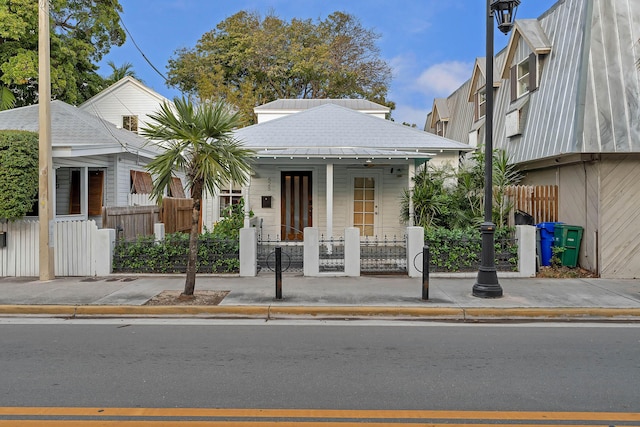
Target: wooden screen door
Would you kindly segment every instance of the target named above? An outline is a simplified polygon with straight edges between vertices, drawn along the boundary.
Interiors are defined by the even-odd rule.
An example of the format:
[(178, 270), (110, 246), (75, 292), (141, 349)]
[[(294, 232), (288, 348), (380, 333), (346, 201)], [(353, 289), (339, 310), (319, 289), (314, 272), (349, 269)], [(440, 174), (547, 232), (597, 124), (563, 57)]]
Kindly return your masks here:
[(312, 226), (312, 196), (311, 171), (299, 171), (297, 172), (282, 172), (281, 179), (281, 236), (282, 240), (286, 240), (303, 241), (303, 228)]

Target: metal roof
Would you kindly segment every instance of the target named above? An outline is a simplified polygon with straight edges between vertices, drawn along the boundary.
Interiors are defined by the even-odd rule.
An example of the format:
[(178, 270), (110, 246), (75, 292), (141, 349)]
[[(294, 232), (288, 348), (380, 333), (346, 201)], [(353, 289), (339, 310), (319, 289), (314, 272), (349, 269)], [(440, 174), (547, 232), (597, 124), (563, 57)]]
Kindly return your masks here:
[(418, 129), (409, 127), (333, 104), (326, 104), (308, 110), (237, 130), (234, 135), (249, 148), (258, 149), (284, 149), (288, 148), (329, 147), (337, 148), (345, 147), (387, 150), (413, 151), (417, 150), (433, 152), (437, 150), (458, 151), (469, 151), (473, 149), (465, 144), (428, 133)]
[(355, 159), (408, 159), (413, 158), (424, 159), (434, 157), (433, 153), (399, 151), (393, 150), (381, 150), (359, 147), (308, 147), (304, 148), (279, 149), (267, 149), (258, 151), (255, 155), (259, 158), (281, 158), (285, 157), (290, 158)]
[(280, 99), (254, 108), (255, 113), (275, 110), (294, 111), (306, 110), (327, 104), (333, 104), (359, 111), (375, 111), (383, 113), (387, 113), (390, 111), (389, 107), (369, 101), (365, 99)]
[[(59, 100), (51, 101), (51, 139), (54, 157), (68, 157), (98, 154), (108, 154), (131, 151), (149, 158), (155, 157), (159, 152), (154, 146), (145, 146), (147, 139), (127, 130), (119, 129), (111, 123)], [(8, 110), (0, 111), (0, 129), (9, 130), (21, 130), (39, 132), (39, 105), (32, 105)]]

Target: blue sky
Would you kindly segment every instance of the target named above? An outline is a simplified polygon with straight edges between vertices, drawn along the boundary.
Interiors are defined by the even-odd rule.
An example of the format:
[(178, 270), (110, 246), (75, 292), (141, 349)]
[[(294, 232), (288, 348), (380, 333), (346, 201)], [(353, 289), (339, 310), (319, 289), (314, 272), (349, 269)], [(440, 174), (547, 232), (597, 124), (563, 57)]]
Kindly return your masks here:
[[(435, 97), (446, 96), (471, 76), (472, 67), (476, 57), (485, 56), (485, 0), (341, 0), (120, 0), (123, 10), (122, 19), (140, 49), (153, 65), (165, 74), (168, 62), (178, 48), (193, 47), (201, 36), (229, 16), (241, 10), (257, 11), (263, 15), (271, 11), (281, 18), (324, 19), (333, 11), (343, 11), (355, 15), (366, 28), (372, 29), (381, 35), (378, 44), (381, 50), (381, 56), (394, 70), (388, 98), (396, 103), (396, 110), (391, 114), (396, 121), (414, 123), (422, 127)], [(180, 94), (177, 90), (167, 88), (162, 78), (147, 63), (129, 37), (124, 46), (115, 48), (103, 59), (99, 73), (106, 76), (111, 70), (105, 63), (110, 60), (118, 66), (130, 61), (137, 75), (151, 88), (170, 99)], [(558, 0), (522, 0), (517, 13), (517, 18), (537, 18)], [(507, 45), (509, 38), (495, 28), (495, 52)]]

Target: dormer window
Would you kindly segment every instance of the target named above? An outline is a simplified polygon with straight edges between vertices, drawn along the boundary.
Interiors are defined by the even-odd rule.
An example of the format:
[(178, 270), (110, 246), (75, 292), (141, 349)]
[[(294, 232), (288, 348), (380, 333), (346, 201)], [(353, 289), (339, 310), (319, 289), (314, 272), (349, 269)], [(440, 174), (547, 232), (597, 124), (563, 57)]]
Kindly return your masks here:
[(531, 53), (528, 57), (511, 68), (511, 77), (510, 81), (511, 87), (511, 102), (537, 89), (538, 85), (538, 57), (535, 53)]
[(530, 75), (529, 58), (528, 60), (523, 61), (517, 65), (517, 96), (518, 98), (529, 92)]
[(436, 135), (440, 136), (444, 136), (446, 129), (446, 122), (441, 120), (438, 120), (436, 123)]
[(475, 115), (476, 121), (486, 116), (486, 87), (482, 87), (484, 88), (479, 89), (475, 97)]

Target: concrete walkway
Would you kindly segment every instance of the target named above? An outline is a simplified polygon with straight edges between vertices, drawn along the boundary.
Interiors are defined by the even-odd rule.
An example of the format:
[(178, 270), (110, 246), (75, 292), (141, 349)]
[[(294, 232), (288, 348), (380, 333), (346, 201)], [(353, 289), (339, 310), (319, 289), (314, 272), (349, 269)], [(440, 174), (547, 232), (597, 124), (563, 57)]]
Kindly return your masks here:
[(539, 320), (593, 320), (640, 321), (640, 280), (503, 278), (498, 275), (505, 296), (495, 299), (474, 298), (471, 293), (476, 274), (453, 277), (431, 277), (429, 283), (429, 301), (422, 301), (422, 281), (404, 276), (365, 276), (357, 278), (333, 277), (313, 278), (284, 274), (282, 288), (283, 300), (275, 300), (275, 280), (272, 273), (251, 278), (198, 275), (196, 282), (196, 294), (201, 290), (224, 290), (230, 292), (218, 306), (144, 306), (148, 300), (164, 290), (183, 290), (184, 275), (157, 276), (143, 275), (116, 275), (92, 278), (63, 278), (42, 282), (35, 278), (0, 278), (0, 316), (17, 315), (35, 315), (65, 317), (108, 316), (175, 316), (242, 317), (272, 319), (304, 317), (323, 318), (380, 318), (470, 321)]

